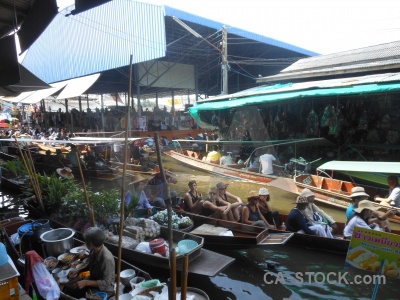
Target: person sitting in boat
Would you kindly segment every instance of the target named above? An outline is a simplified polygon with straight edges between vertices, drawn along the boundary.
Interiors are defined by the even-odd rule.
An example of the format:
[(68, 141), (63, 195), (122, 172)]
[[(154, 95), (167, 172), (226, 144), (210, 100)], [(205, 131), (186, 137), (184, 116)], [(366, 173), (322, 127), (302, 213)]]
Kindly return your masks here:
[(314, 235), (325, 237), (328, 237), (328, 233), (332, 237), (330, 231), (326, 231), (324, 227), (318, 224), (310, 225), (306, 222), (308, 221), (304, 213), (304, 211), (308, 205), (308, 201), (306, 197), (302, 196), (298, 196), (295, 203), (296, 207), (291, 210), (288, 216), (287, 221), (287, 230), (289, 231)]
[(220, 161), (220, 165), (229, 165), (233, 164), (233, 160), (231, 155), (225, 150), (223, 152), (223, 156), (221, 156)]
[(352, 217), (347, 223), (346, 227), (344, 229), (344, 239), (350, 239), (353, 233), (354, 227), (358, 226), (359, 227), (371, 229), (371, 228), (375, 230), (380, 231), (381, 229), (378, 224), (374, 223), (370, 223), (370, 219), (372, 218), (372, 213), (379, 208), (375, 206), (368, 200), (363, 200), (359, 202), (358, 207), (354, 209), (355, 214)]
[[(195, 139), (196, 140), (200, 141), (204, 141), (205, 139), (203, 135), (204, 134), (200, 132), (200, 134), (199, 132)], [(200, 143), (197, 143), (199, 148), (201, 148), (205, 145), (204, 144)]]
[(221, 153), (218, 151), (218, 147), (217, 145), (213, 145), (212, 147), (212, 151), (207, 154), (206, 161), (212, 163), (216, 164), (220, 164)]
[(267, 148), (267, 152), (259, 157), (260, 167), (260, 173), (268, 175), (273, 175), (274, 173), (273, 166), (273, 162), (277, 160), (274, 155), (271, 154), (271, 152), (270, 148)]
[(258, 193), (259, 199), (258, 206), (260, 211), (269, 224), (273, 224), (276, 227), (281, 225), (281, 221), (280, 219), (279, 212), (277, 211), (272, 211), (272, 209), (269, 203), (270, 199), (270, 194), (267, 188), (260, 188)]
[[(159, 207), (166, 208), (165, 200), (167, 199), (164, 193), (164, 183), (162, 179), (159, 168), (158, 166), (152, 176), (147, 183), (145, 190), (147, 196), (150, 202), (154, 206)], [(178, 181), (176, 177), (174, 177), (169, 173), (165, 171), (165, 177), (169, 184), (170, 183), (176, 184)], [(171, 189), (170, 194), (173, 208), (176, 204), (177, 192)]]
[(236, 221), (233, 215), (231, 208), (232, 208), (232, 204), (226, 201), (222, 200), (218, 197), (218, 192), (217, 187), (211, 187), (209, 191), (209, 198), (206, 199), (203, 204), (202, 215), (203, 215), (214, 218), (219, 218), (224, 220), (235, 221)]
[(398, 177), (397, 175), (391, 175), (387, 177), (387, 181), (389, 188), (389, 194), (386, 198), (382, 198), (378, 196), (374, 198), (376, 201), (380, 201), (380, 204), (388, 206), (391, 206), (400, 207), (400, 187)]
[(315, 198), (315, 194), (310, 190), (306, 188), (305, 188), (300, 195), (306, 197), (309, 204), (306, 208), (305, 207), (304, 213), (309, 223), (311, 224), (314, 222), (319, 222), (327, 224), (332, 234), (334, 234), (338, 232), (338, 227), (335, 220), (321, 209), (314, 203)]
[[(78, 161), (79, 158), (80, 160), (80, 154), (78, 149), (76, 145), (75, 144), (71, 144), (71, 149), (67, 156), (71, 163), (71, 166), (76, 167), (78, 167), (79, 166)], [(83, 163), (82, 161), (81, 163)]]
[(99, 291), (107, 293), (108, 297), (112, 296), (114, 294), (115, 272), (115, 261), (111, 252), (105, 247), (104, 242), (106, 238), (104, 231), (98, 227), (89, 227), (84, 233), (84, 237), (86, 245), (90, 252), (89, 257), (89, 267), (90, 275), (88, 279), (79, 281), (74, 284), (65, 286), (64, 291), (66, 294), (71, 295), (77, 298), (85, 297), (87, 291), (89, 290), (93, 293)]
[(243, 202), (240, 197), (239, 197), (228, 192), (227, 191), (227, 186), (229, 185), (223, 182), (218, 182), (216, 186), (218, 190), (218, 198), (223, 201), (230, 202), (228, 198), (233, 200), (237, 202), (231, 203), (232, 205), (231, 209), (233, 214), (236, 221), (240, 221), (240, 215), (243, 203)]
[(202, 194), (197, 191), (197, 182), (194, 180), (190, 180), (188, 184), (189, 188), (189, 190), (185, 195), (183, 200), (184, 202), (184, 210), (190, 212), (198, 214), (200, 214), (202, 210), (204, 201), (202, 198)]
[(125, 196), (125, 203), (129, 213), (134, 210), (133, 217), (140, 217), (147, 214), (151, 216), (156, 212), (156, 208), (155, 208), (150, 204), (148, 199), (144, 191), (145, 185), (146, 187), (147, 179), (139, 175), (135, 175), (131, 183), (130, 182), (131, 187), (128, 191)]
[(264, 217), (260, 211), (258, 204), (259, 204), (259, 196), (254, 195), (247, 198), (248, 202), (248, 204), (243, 206), (242, 211), (241, 221), (243, 224), (247, 224), (255, 226), (264, 227), (266, 227), (270, 229), (275, 229), (275, 226), (269, 223)]
[[(352, 187), (350, 198), (352, 199), (352, 204), (347, 208), (346, 212), (346, 216), (347, 222), (355, 215), (354, 209), (358, 208), (360, 201), (369, 199), (369, 195), (365, 191), (364, 187)], [(369, 220), (370, 223), (377, 223), (380, 227), (385, 229), (385, 230), (390, 232), (390, 223), (388, 219), (389, 218), (394, 216), (396, 209), (388, 209), (385, 213), (378, 211), (373, 211), (373, 215)]]

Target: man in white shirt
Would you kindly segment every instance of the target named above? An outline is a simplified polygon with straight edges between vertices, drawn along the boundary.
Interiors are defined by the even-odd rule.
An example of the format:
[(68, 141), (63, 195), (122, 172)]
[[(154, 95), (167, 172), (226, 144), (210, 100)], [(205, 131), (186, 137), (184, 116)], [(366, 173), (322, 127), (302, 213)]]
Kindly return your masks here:
[(260, 173), (268, 175), (272, 175), (274, 173), (273, 170), (273, 163), (276, 159), (271, 153), (270, 155), (270, 150), (268, 149), (266, 154), (264, 154), (259, 157), (260, 165)]
[(230, 154), (229, 154), (225, 151), (224, 150), (223, 155), (220, 159), (220, 165), (228, 165), (233, 164), (233, 160)]
[(374, 199), (382, 202), (380, 204), (391, 206), (400, 207), (400, 189), (398, 177), (396, 175), (392, 175), (387, 177), (387, 180), (389, 188), (389, 196), (386, 198), (384, 198), (377, 197)]

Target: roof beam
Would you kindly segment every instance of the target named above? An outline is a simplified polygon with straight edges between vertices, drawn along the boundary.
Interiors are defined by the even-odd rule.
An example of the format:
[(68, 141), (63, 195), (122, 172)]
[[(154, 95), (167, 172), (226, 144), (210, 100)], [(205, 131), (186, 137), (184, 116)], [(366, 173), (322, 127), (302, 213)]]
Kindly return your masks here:
[(15, 7), (11, 5), (1, 2), (0, 3), (0, 8), (6, 9), (7, 10), (13, 13), (15, 12), (18, 15), (22, 17), (27, 17), (27, 13), (23, 11), (17, 7)]

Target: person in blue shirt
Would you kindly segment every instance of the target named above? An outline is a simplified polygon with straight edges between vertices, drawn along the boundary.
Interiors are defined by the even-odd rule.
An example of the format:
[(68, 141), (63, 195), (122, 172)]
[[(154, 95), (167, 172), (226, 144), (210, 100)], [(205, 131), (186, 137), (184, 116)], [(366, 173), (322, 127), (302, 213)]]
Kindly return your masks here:
[(296, 201), (296, 207), (291, 210), (288, 216), (287, 221), (287, 230), (294, 232), (303, 233), (325, 237), (327, 237), (327, 234), (325, 230), (321, 225), (317, 224), (311, 225), (307, 223), (307, 219), (304, 213), (305, 208), (308, 206), (308, 202), (307, 198), (303, 196), (299, 196)]
[[(363, 200), (369, 199), (369, 195), (365, 191), (364, 187), (352, 187), (350, 198), (352, 199), (352, 204), (348, 207), (346, 211), (346, 215), (347, 223), (355, 214), (354, 209), (358, 208), (359, 203)], [(392, 217), (395, 213), (396, 209), (388, 209), (385, 213), (378, 211), (373, 211), (372, 216), (369, 220), (370, 223), (375, 223), (379, 225), (379, 227), (385, 229), (386, 231), (390, 231), (390, 224), (388, 218)]]
[[(134, 177), (134, 180), (130, 183), (132, 186), (128, 191), (125, 196), (125, 202), (127, 206), (132, 208), (136, 210), (133, 215), (137, 217), (147, 214), (151, 216), (156, 210), (152, 205), (150, 205), (149, 201), (144, 191), (144, 188), (146, 184), (147, 180), (139, 175)], [(137, 204), (130, 205), (132, 201), (138, 201)]]

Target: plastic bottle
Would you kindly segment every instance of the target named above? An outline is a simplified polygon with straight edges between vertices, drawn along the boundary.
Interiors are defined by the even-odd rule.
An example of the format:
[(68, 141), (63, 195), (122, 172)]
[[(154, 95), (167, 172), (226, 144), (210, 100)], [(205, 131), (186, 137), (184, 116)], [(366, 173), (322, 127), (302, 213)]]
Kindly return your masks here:
[(284, 222), (282, 222), (281, 229), (281, 230), (286, 231), (286, 226)]

